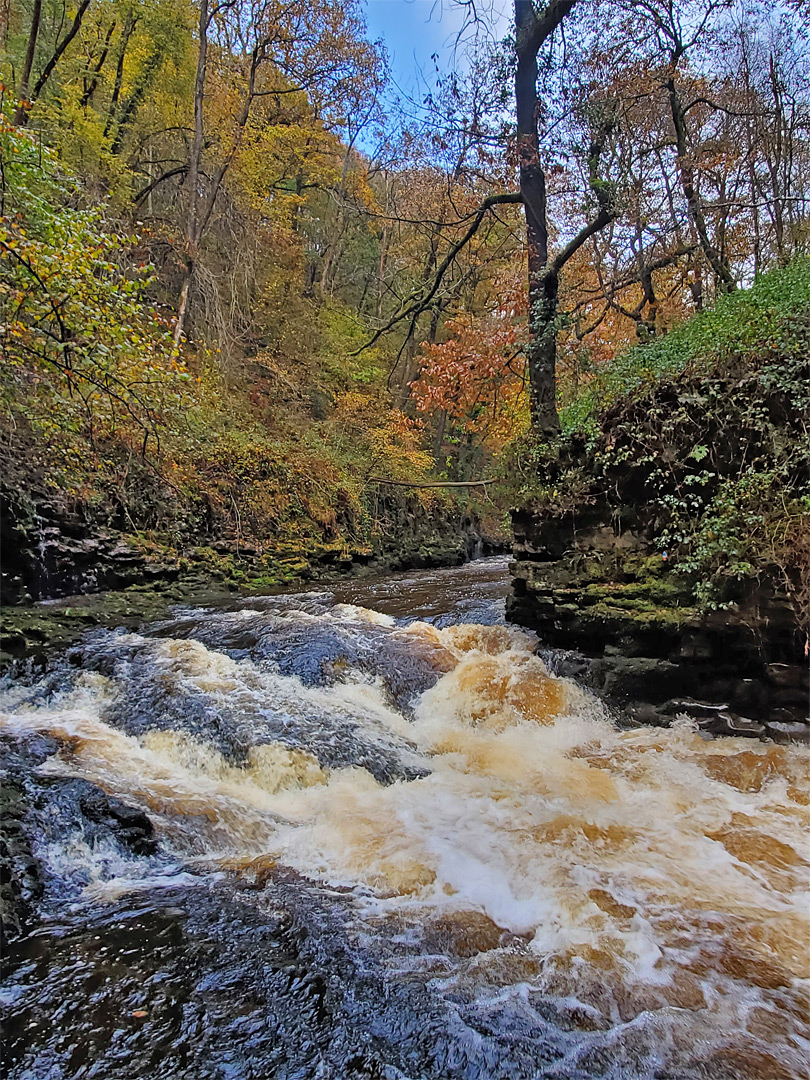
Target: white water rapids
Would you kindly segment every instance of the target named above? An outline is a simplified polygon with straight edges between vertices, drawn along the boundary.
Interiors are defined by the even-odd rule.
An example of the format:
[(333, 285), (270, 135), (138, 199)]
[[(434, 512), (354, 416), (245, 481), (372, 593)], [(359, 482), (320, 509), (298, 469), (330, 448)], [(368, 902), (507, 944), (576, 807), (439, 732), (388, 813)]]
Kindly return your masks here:
[[(43, 854), (84, 866), (82, 903), (103, 904), (131, 891), (218, 873), (259, 881), (275, 867), (285, 867), (349, 896), (356, 941), (400, 943), (380, 953), (392, 979), (419, 976), (446, 1000), (474, 997), (482, 1009), (530, 1010), (546, 999), (567, 1019), (565, 1056), (536, 1075), (698, 1076), (796, 1080), (807, 1075), (810, 1041), (807, 1023), (809, 758), (806, 749), (733, 738), (706, 740), (684, 719), (670, 728), (621, 731), (591, 694), (548, 673), (530, 635), (503, 625), (408, 623), (354, 604), (304, 611), (288, 601), (279, 608), (268, 601), (230, 613), (213, 613), (178, 636), (117, 635), (117, 663), (81, 674), (70, 686), (38, 698), (28, 687), (6, 691), (1, 728), (18, 738), (36, 732), (57, 738), (61, 748), (39, 768), (43, 775), (81, 777), (150, 814), (170, 861), (119, 860), (80, 841)], [(243, 629), (255, 640), (306, 638), (307, 626), (328, 627), (375, 663), (329, 657), (329, 678), (309, 681), (260, 648), (237, 646)], [(420, 670), (426, 688), (412, 695), (390, 691), (406, 661)], [(349, 732), (357, 761), (320, 751), (334, 733)], [(379, 753), (401, 770), (381, 780), (362, 764)], [(146, 666), (155, 695), (145, 707), (132, 671)], [(189, 705), (213, 721), (194, 727), (177, 721)], [(226, 732), (245, 752), (235, 758), (216, 733)], [(229, 648), (216, 648), (217, 619)], [(134, 727), (120, 718), (148, 712)]]

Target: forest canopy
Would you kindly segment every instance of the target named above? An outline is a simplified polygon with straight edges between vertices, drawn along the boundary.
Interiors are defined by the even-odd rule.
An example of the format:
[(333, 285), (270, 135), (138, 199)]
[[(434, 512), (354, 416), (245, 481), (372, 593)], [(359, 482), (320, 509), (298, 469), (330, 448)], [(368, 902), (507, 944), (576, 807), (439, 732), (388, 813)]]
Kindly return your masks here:
[[(129, 514), (160, 518), (201, 493), (222, 514), (246, 515), (262, 533), (284, 531), (303, 506), (315, 530), (328, 527), (338, 503), (362, 519), (368, 477), (404, 481), (474, 480), (497, 473), (527, 428), (553, 441), (562, 417), (585, 416), (612, 365), (769, 271), (801, 258), (808, 248), (810, 86), (806, 9), (800, 5), (703, 0), (515, 1), (499, 14), (464, 0), (453, 69), (425, 73), (419, 99), (404, 96), (391, 78), (384, 43), (370, 40), (359, 0), (23, 0), (0, 7), (0, 224), (4, 442), (11, 457), (26, 457), (45, 485), (91, 498), (117, 498)], [(161, 494), (146, 513), (133, 492), (147, 473)]]

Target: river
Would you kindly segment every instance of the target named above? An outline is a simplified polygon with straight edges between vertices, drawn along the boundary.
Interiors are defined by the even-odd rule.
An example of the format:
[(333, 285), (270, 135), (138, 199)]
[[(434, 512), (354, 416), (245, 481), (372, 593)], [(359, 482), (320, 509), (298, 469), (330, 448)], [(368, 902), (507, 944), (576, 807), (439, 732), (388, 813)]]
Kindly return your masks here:
[(808, 754), (805, 748), (738, 739), (705, 739), (685, 719), (668, 728), (622, 730), (589, 692), (548, 672), (532, 635), (503, 623), (507, 560), (491, 558), (462, 567), (345, 584), (327, 591), (242, 599), (206, 608), (176, 608), (171, 620), (132, 632), (95, 631), (37, 676), (3, 685), (0, 702), (6, 777), (16, 795), (17, 872), (27, 891), (28, 930), (6, 947), (2, 1002), (7, 1076), (13, 1080), (358, 1080), (521, 1080), (531, 1078), (794, 1080), (808, 1075)]

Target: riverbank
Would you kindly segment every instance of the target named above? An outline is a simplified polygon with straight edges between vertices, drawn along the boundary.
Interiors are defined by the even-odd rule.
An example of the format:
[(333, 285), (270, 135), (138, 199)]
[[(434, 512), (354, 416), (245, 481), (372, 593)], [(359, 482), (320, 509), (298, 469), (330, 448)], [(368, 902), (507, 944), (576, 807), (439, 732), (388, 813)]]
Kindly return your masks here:
[(128, 531), (109, 526), (110, 508), (55, 497), (24, 500), (5, 489), (2, 494), (2, 614), (0, 618), (0, 665), (30, 657), (40, 661), (48, 651), (68, 646), (91, 626), (132, 626), (164, 618), (172, 604), (215, 604), (235, 594), (268, 594), (312, 582), (330, 582), (397, 571), (459, 565), (472, 558), (508, 550), (509, 540), (491, 506), (480, 506), (472, 495), (450, 497), (440, 491), (421, 498), (402, 489), (381, 487), (368, 493), (362, 530), (347, 517), (317, 531), (308, 518), (297, 542), (234, 529), (231, 519), (196, 520), (194, 529)]
[(778, 742), (810, 740), (808, 668), (801, 633), (788, 597), (772, 579), (749, 584), (747, 594), (721, 610), (707, 611), (696, 604), (691, 583), (678, 575), (649, 540), (636, 530), (614, 531), (609, 512), (600, 516), (591, 510), (565, 522), (525, 513), (515, 515), (515, 560), (509, 565), (513, 588), (506, 604), (509, 619), (536, 632), (543, 647), (557, 651), (554, 669), (592, 689), (633, 722), (667, 727), (683, 714), (694, 719), (703, 730), (710, 734), (772, 739)]
[(620, 706), (641, 702), (632, 712), (642, 721), (661, 724), (684, 712), (719, 733), (808, 738), (808, 645), (810, 629), (810, 323), (810, 263), (802, 259), (729, 296), (664, 337), (631, 349), (598, 372), (562, 413), (563, 431), (553, 442), (527, 439), (513, 460), (515, 558), (509, 616), (536, 631), (544, 645), (584, 653), (570, 671)]
[(352, 550), (342, 545), (322, 546), (305, 555), (299, 552), (269, 554), (225, 544), (178, 553), (155, 545), (131, 546), (118, 542), (116, 577), (131, 580), (125, 587), (43, 599), (36, 602), (4, 606), (0, 619), (0, 671), (19, 661), (43, 662), (47, 655), (72, 645), (89, 629), (108, 627), (134, 628), (141, 624), (167, 618), (173, 605), (219, 605), (238, 595), (272, 595), (311, 583), (315, 585), (378, 577), (386, 573), (414, 569), (458, 566), (472, 558), (505, 550), (501, 537), (481, 536), (475, 521), (470, 520), (455, 534), (429, 533), (415, 550), (404, 549), (395, 543), (375, 552), (368, 549)]

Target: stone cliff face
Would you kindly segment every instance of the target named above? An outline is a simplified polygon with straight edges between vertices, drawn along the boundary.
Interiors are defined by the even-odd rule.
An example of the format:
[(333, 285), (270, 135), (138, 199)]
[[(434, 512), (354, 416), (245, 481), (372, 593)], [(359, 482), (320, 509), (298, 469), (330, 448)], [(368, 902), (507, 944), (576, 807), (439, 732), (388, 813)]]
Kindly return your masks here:
[(349, 575), (456, 565), (476, 556), (504, 550), (506, 538), (470, 511), (465, 514), (457, 504), (426, 506), (407, 492), (379, 493), (375, 499), (373, 521), (366, 537), (338, 536), (283, 545), (261, 537), (238, 535), (220, 523), (200, 521), (198, 531), (137, 533), (85, 504), (52, 498), (21, 497), (16, 493), (0, 489), (0, 547), (3, 553), (0, 580), (0, 667), (24, 658), (41, 659), (51, 648), (64, 648), (93, 625), (139, 625), (143, 622), (166, 617), (171, 602), (204, 603), (237, 590), (260, 593), (304, 581), (329, 582)]
[(779, 740), (808, 737), (808, 670), (804, 635), (799, 631), (795, 610), (774, 579), (751, 583), (735, 604), (706, 614), (695, 608), (689, 581), (678, 574), (678, 566), (653, 544), (654, 527), (643, 512), (616, 514), (604, 499), (593, 504), (559, 517), (528, 507), (513, 514), (515, 560), (511, 566), (513, 585), (507, 608), (509, 618), (538, 632), (542, 649), (575, 651), (576, 655), (555, 652), (550, 659), (558, 671), (578, 676), (635, 720), (663, 724), (682, 712), (697, 718), (699, 725), (710, 732), (770, 737)]
[(348, 529), (341, 535), (280, 545), (262, 537), (239, 535), (222, 523), (199, 521), (195, 533), (140, 532), (83, 504), (43, 498), (20, 499), (14, 493), (0, 490), (0, 540), (2, 547), (0, 602), (8, 605), (95, 592), (200, 579), (218, 579), (240, 585), (254, 579), (257, 586), (275, 585), (302, 578), (338, 575), (363, 567), (398, 570), (460, 564), (475, 555), (503, 549), (507, 537), (490, 531), (475, 513), (462, 513), (456, 505), (427, 508), (407, 493), (376, 496), (374, 526), (366, 537), (352, 537)]
[(807, 636), (810, 618), (810, 315), (801, 291), (773, 289), (766, 282), (747, 293), (743, 291), (669, 334), (628, 352), (591, 381), (587, 394), (567, 418), (563, 434), (551, 441), (528, 437), (515, 455), (513, 588), (509, 617), (538, 631), (543, 647), (583, 654), (564, 663), (638, 720), (664, 724), (680, 713), (692, 714), (707, 729), (783, 739), (807, 734), (808, 698)]

